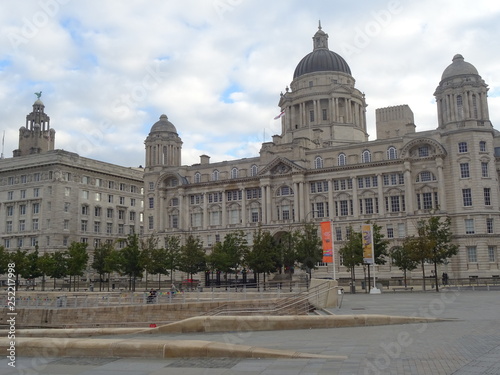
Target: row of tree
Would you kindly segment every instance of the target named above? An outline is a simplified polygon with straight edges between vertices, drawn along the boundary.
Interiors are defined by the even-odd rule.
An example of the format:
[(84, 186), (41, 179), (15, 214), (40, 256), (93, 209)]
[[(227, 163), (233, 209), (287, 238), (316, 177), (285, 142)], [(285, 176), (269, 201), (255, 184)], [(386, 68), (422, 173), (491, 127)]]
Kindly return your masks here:
[[(373, 240), (375, 264), (382, 265), (391, 257), (393, 264), (403, 271), (404, 281), (404, 286), (407, 287), (407, 272), (421, 267), (422, 273), (423, 291), (426, 287), (425, 264), (433, 264), (434, 278), (433, 284), (438, 292), (438, 280), (437, 265), (442, 264), (458, 253), (458, 246), (452, 243), (451, 218), (432, 215), (427, 219), (417, 221), (417, 234), (405, 238), (400, 246), (395, 246), (388, 251), (389, 241), (385, 239), (380, 226), (373, 224)], [(355, 267), (363, 264), (363, 253), (362, 236), (360, 232), (354, 232), (351, 227), (350, 235), (344, 246), (339, 249), (344, 265), (351, 270), (351, 279), (355, 280)]]
[(202, 242), (193, 235), (189, 235), (182, 246), (179, 236), (169, 236), (165, 238), (165, 247), (158, 246), (159, 240), (152, 236), (142, 240), (135, 233), (119, 241), (123, 243), (116, 249), (114, 243), (105, 243), (94, 249), (92, 260), (89, 265), (89, 254), (86, 243), (73, 242), (66, 251), (57, 251), (40, 255), (37, 247), (31, 252), (19, 249), (10, 253), (0, 246), (0, 274), (5, 274), (9, 263), (15, 263), (16, 289), (19, 284), (19, 277), (30, 280), (42, 278), (42, 289), (44, 289), (46, 277), (53, 278), (55, 287), (57, 279), (69, 277), (69, 287), (75, 290), (77, 281), (90, 266), (99, 277), (99, 290), (103, 290), (103, 281), (108, 279), (108, 289), (111, 274), (116, 273), (128, 277), (129, 290), (135, 290), (137, 278), (145, 277), (147, 286), (149, 275), (157, 275), (159, 284), (162, 275), (171, 275), (177, 270), (187, 273), (190, 279), (199, 272), (212, 271), (223, 273), (225, 277), (243, 270), (251, 270), (256, 274), (257, 282), (260, 274), (268, 274), (274, 272), (291, 271), (297, 265), (309, 273), (322, 258), (321, 241), (318, 236), (317, 227), (313, 224), (304, 224), (303, 228), (284, 233), (279, 239), (274, 239), (270, 232), (259, 229), (254, 235), (253, 244), (249, 245), (243, 232), (237, 231), (227, 234), (223, 240), (215, 244), (210, 254), (206, 254)]

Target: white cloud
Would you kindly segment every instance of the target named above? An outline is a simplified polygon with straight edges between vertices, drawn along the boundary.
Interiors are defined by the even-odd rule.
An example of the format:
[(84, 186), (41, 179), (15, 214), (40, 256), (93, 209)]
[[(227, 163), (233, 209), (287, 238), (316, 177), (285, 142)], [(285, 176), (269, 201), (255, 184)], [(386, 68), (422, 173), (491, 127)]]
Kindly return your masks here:
[(367, 95), (369, 132), (374, 139), (375, 108), (408, 103), (414, 112), (418, 130), (436, 128), (436, 111), (433, 94), (443, 71), (456, 53), (460, 53), (477, 68), (490, 87), (490, 115), (494, 126), (500, 118), (500, 70), (497, 43), (500, 35), (499, 2), (435, 1), (372, 1), (360, 6), (344, 0), (270, 2), (261, 0), (228, 0), (168, 2), (164, 1), (86, 1), (84, 7), (80, 2), (65, 0), (32, 0), (21, 3), (0, 2), (0, 21), (3, 27), (0, 42), (0, 114), (6, 135), (4, 155), (9, 156), (17, 146), (19, 126), (23, 126), (35, 98), (33, 92), (42, 90), (46, 111), (51, 117), (51, 126), (57, 131), (55, 147), (78, 152), (83, 156), (129, 166), (144, 164), (144, 138), (163, 112), (176, 127), (183, 140), (183, 164), (197, 163), (202, 152), (211, 155), (211, 162), (257, 156), (262, 141), (281, 131), (279, 121), (271, 120), (278, 112), (279, 95), (292, 80), (295, 67), (302, 57), (312, 51), (312, 37), (321, 18), (323, 28), (330, 36), (330, 48), (343, 56), (350, 66), (358, 88)]

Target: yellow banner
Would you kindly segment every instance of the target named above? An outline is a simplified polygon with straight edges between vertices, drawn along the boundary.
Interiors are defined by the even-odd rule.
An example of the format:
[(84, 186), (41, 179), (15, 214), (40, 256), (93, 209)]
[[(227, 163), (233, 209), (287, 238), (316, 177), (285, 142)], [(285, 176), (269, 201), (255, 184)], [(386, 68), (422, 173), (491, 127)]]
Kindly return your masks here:
[(363, 255), (363, 259), (364, 263), (369, 264), (374, 264), (374, 258), (373, 235), (373, 228), (372, 224), (362, 224), (362, 239)]

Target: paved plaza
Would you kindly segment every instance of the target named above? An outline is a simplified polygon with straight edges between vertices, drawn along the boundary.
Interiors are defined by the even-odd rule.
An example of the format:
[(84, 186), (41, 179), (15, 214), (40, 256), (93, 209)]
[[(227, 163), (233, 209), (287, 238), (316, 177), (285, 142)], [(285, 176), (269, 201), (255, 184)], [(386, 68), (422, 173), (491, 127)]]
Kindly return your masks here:
[(404, 292), (387, 292), (380, 295), (356, 294), (344, 294), (340, 309), (328, 309), (335, 314), (379, 314), (432, 317), (446, 319), (442, 322), (401, 325), (302, 330), (191, 334), (137, 335), (126, 336), (136, 339), (193, 340), (206, 340), (326, 355), (345, 355), (348, 359), (257, 359), (235, 358), (184, 358), (166, 359), (130, 358), (18, 358), (16, 369), (9, 368), (3, 358), (0, 368), (0, 374), (143, 375), (178, 374), (184, 375), (219, 374), (319, 375), (388, 374), (452, 374), (456, 375), (475, 374), (500, 374), (500, 291), (485, 291), (451, 290), (438, 293)]

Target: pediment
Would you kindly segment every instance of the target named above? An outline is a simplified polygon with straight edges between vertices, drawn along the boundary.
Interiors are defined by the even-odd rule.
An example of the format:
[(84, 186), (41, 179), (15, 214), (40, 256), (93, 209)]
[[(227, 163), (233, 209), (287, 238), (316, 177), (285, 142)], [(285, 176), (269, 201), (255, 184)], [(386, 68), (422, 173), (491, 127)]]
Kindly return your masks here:
[(289, 174), (298, 171), (305, 171), (305, 168), (302, 167), (286, 158), (278, 157), (264, 167), (259, 173), (259, 175), (280, 175)]

